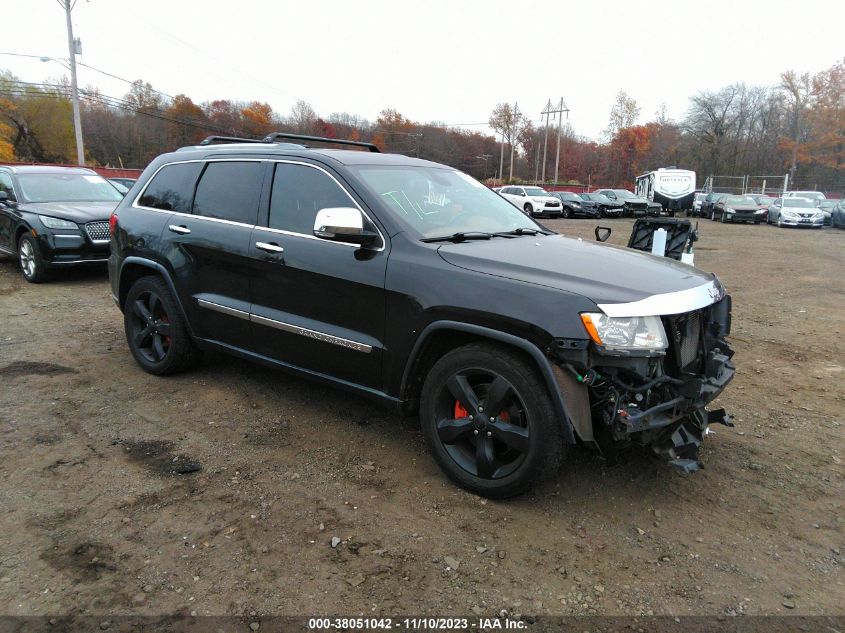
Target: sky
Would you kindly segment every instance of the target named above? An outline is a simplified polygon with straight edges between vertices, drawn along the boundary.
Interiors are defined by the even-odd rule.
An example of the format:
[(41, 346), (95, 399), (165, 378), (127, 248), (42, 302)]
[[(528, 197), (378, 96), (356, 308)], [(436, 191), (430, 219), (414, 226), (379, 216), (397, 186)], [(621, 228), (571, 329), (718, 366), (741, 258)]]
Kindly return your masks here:
[[(74, 35), (82, 39), (83, 52), (78, 61), (126, 80), (142, 79), (169, 96), (184, 93), (198, 103), (214, 99), (266, 102), (285, 117), (297, 99), (308, 101), (320, 117), (343, 111), (374, 121), (383, 108), (393, 108), (416, 122), (439, 122), (488, 133), (486, 121), (497, 102), (515, 103), (538, 124), (545, 104), (563, 99), (569, 109), (568, 120), (576, 134), (598, 139), (606, 125), (617, 92), (623, 90), (641, 106), (640, 124), (652, 120), (663, 102), (671, 118), (682, 120), (691, 95), (737, 82), (759, 85), (776, 84), (783, 70), (819, 72), (845, 57), (845, 2), (837, 0), (791, 2), (739, 0), (693, 3), (676, 0), (606, 1), (525, 0), (518, 2), (459, 0), (309, 0), (202, 0), (77, 0), (73, 13)], [(60, 64), (6, 54), (68, 58), (65, 15), (57, 0), (0, 0), (5, 25), (0, 43), (0, 65), (23, 80), (37, 82), (67, 74)], [(108, 96), (124, 96), (129, 84), (79, 66), (79, 86), (95, 85)]]

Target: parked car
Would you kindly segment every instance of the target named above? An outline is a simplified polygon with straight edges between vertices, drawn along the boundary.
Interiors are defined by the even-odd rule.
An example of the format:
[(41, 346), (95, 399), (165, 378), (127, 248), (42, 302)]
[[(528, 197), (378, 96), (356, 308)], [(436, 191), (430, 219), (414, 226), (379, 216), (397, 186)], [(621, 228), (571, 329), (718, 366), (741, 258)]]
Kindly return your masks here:
[(821, 210), (816, 207), (813, 200), (806, 198), (789, 197), (776, 199), (769, 208), (767, 223), (773, 223), (780, 227), (788, 226), (814, 228), (822, 229), (824, 221), (824, 215)]
[(728, 194), (719, 192), (712, 192), (707, 194), (701, 204), (700, 217), (714, 219), (713, 215), (716, 203), (720, 198), (732, 194)]
[(598, 217), (598, 208), (593, 205), (586, 205), (585, 202), (579, 194), (570, 192), (559, 192), (555, 191), (548, 194), (560, 200), (562, 207), (561, 213), (563, 218), (578, 217)]
[(598, 210), (599, 217), (621, 217), (623, 213), (623, 205), (617, 201), (612, 201), (604, 195), (599, 193), (583, 193), (579, 196), (586, 202), (584, 204), (589, 205), (592, 203)]
[(826, 200), (826, 196), (823, 192), (815, 191), (787, 191), (783, 197), (788, 198), (799, 197), (809, 199), (813, 202), (817, 207), (821, 201)]
[(845, 197), (835, 201), (834, 207), (831, 210), (831, 226), (835, 228), (845, 228)]
[(762, 214), (762, 219), (763, 221), (767, 220), (768, 212), (768, 207), (774, 202), (775, 198), (764, 194), (750, 194), (750, 197), (754, 200)]
[(472, 178), (450, 167), (406, 156), (380, 154), (375, 144), (324, 138), (320, 142), (362, 146), (370, 152), (310, 148), (274, 140), (321, 140), (275, 133), (263, 141), (214, 145), (216, 139), (155, 158), (112, 216), (109, 274), (113, 299), (122, 311), (128, 348), (142, 369), (156, 375), (172, 374), (196, 364), (203, 349), (219, 350), (333, 384), (420, 416), (421, 430), (436, 463), (458, 484), (481, 495), (499, 498), (514, 495), (554, 472), (576, 440), (605, 451), (618, 444), (643, 444), (681, 470), (698, 469), (698, 450), (710, 423), (729, 421), (722, 412), (705, 409), (735, 376), (729, 344), (731, 300), (716, 275), (640, 252), (556, 235)]
[(119, 191), (122, 195), (126, 195), (129, 192), (130, 188), (120, 182), (111, 179), (107, 179), (113, 187)]
[(17, 257), (22, 274), (27, 281), (35, 283), (45, 281), (55, 269), (92, 264), (104, 265), (109, 255), (109, 238), (108, 223), (110, 214), (122, 197), (115, 187), (90, 169), (44, 166), (0, 166), (0, 252)]
[(711, 220), (719, 220), (723, 223), (732, 222), (752, 222), (755, 224), (759, 224), (765, 219), (765, 215), (755, 200), (748, 196), (735, 196), (727, 195), (719, 198), (715, 205)]
[(697, 192), (694, 197), (692, 210), (687, 215), (694, 216), (700, 216), (702, 203), (707, 194), (701, 192)]
[(562, 213), (562, 206), (560, 200), (550, 194), (540, 187), (532, 186), (506, 186), (498, 193), (524, 211), (528, 216), (547, 217), (560, 217)]
[(128, 190), (134, 185), (137, 180), (133, 178), (119, 177), (111, 177), (107, 179), (113, 183), (122, 185), (124, 187)]
[(623, 215), (630, 217), (644, 217), (648, 215), (659, 215), (661, 209), (660, 205), (653, 205), (645, 198), (640, 197), (627, 190), (621, 189), (601, 189), (594, 192), (603, 195), (612, 201), (623, 205)]
[(836, 200), (831, 200), (826, 199), (818, 201), (818, 207), (824, 215), (824, 226), (831, 226), (832, 222), (832, 209), (836, 206), (837, 202)]

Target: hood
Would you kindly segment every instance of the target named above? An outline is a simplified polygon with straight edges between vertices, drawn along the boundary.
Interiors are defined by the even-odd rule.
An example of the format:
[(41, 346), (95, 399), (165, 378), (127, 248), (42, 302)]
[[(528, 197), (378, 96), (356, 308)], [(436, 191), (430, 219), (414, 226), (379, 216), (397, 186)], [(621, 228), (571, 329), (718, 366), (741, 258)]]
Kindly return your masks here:
[(497, 238), (442, 245), (437, 251), (445, 261), (455, 266), (481, 273), (550, 287), (584, 296), (597, 304), (634, 302), (643, 300), (654, 295), (684, 291), (714, 282), (715, 276), (669, 258), (655, 256), (630, 249), (558, 235), (510, 238)]
[(83, 224), (91, 221), (102, 220), (108, 220), (112, 212), (120, 202), (83, 202), (63, 203), (59, 202), (41, 203), (26, 203), (21, 205), (22, 209), (36, 214), (50, 216), (68, 220)]
[(636, 197), (621, 199), (623, 198), (618, 198), (618, 202), (623, 204), (627, 203), (648, 204), (649, 202), (646, 198), (635, 196)]
[(546, 203), (549, 202), (554, 203), (558, 203), (561, 201), (557, 198), (552, 196), (532, 196), (531, 199), (536, 202)]
[(740, 204), (736, 205), (730, 204), (724, 204), (726, 209), (730, 208), (739, 211), (756, 211), (759, 207), (755, 204)]

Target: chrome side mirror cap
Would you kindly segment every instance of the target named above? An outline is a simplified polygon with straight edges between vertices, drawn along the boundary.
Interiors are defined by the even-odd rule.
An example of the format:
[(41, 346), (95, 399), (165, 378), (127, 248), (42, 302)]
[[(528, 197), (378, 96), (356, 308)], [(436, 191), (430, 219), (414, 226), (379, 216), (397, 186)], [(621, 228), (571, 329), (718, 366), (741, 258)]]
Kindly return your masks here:
[(365, 219), (360, 209), (349, 207), (320, 208), (315, 218), (313, 233), (317, 237), (325, 240), (358, 244), (362, 246), (370, 246), (379, 241), (378, 233), (365, 228)]

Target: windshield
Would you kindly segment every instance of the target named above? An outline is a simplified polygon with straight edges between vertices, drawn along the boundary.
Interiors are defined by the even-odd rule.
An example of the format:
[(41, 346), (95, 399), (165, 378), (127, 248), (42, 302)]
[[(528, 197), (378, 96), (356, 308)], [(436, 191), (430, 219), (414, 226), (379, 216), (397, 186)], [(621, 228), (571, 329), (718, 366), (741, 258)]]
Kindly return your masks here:
[(360, 178), (374, 193), (380, 197), (396, 218), (422, 238), (446, 236), (462, 232), (476, 232), (493, 233), (525, 229), (535, 231), (544, 230), (512, 204), (469, 176), (459, 171), (445, 168), (398, 166), (361, 166), (354, 169)]
[[(565, 200), (579, 201), (582, 199), (578, 194), (567, 192), (559, 192), (557, 195), (560, 199)], [(589, 199), (586, 195), (583, 199)]]
[(738, 196), (736, 197), (727, 197), (724, 201), (726, 205), (745, 205), (756, 206), (754, 200), (749, 197), (745, 196)]
[(815, 206), (811, 200), (803, 198), (785, 198), (784, 201), (784, 206), (787, 207), (810, 208), (815, 208)]
[(809, 191), (805, 192), (795, 192), (787, 195), (790, 197), (801, 197), (816, 200), (820, 200), (825, 199), (825, 195), (822, 192)]
[(549, 196), (548, 192), (543, 189), (539, 187), (525, 187), (526, 194), (529, 196)]
[(613, 190), (619, 198), (626, 199), (632, 199), (638, 197), (630, 191), (624, 190)]
[(110, 183), (98, 175), (90, 174), (73, 174), (54, 172), (56, 173), (40, 173), (20, 174), (18, 177), (23, 197), (26, 201), (34, 203), (55, 202), (119, 202), (124, 196)]

